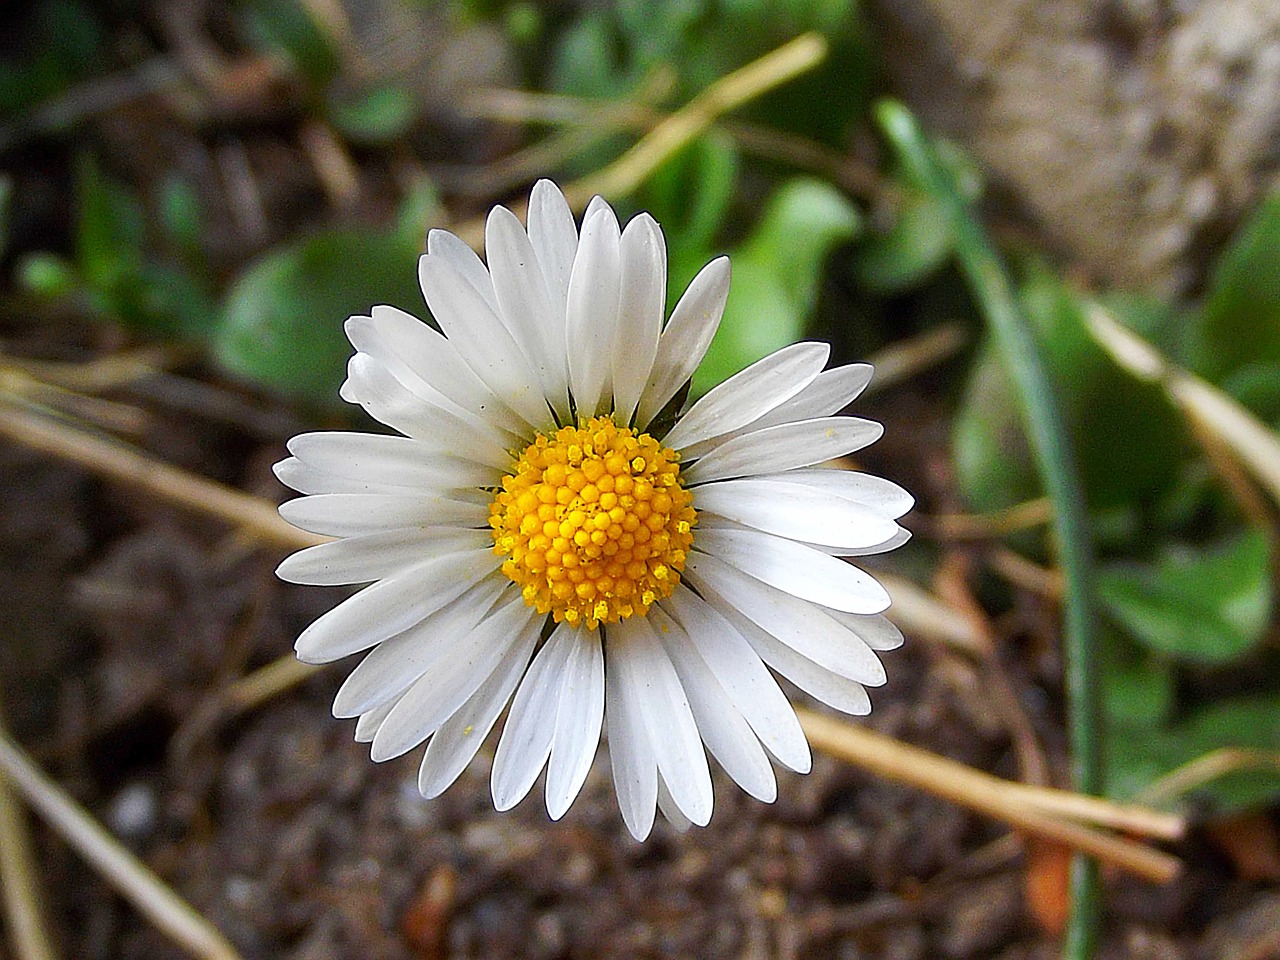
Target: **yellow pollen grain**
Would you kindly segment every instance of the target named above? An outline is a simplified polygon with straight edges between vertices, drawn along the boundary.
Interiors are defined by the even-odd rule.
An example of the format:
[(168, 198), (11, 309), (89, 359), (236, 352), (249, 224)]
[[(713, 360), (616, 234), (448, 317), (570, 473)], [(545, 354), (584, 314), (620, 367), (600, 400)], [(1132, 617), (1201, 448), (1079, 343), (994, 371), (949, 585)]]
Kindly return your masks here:
[(500, 569), (519, 586), (527, 604), (557, 621), (592, 628), (646, 612), (657, 600), (670, 595), (680, 580), (697, 520), (692, 494), (681, 485), (677, 455), (652, 437), (615, 424), (611, 417), (593, 417), (548, 435), (540, 435), (522, 452), (489, 507), (495, 554), (506, 557)]

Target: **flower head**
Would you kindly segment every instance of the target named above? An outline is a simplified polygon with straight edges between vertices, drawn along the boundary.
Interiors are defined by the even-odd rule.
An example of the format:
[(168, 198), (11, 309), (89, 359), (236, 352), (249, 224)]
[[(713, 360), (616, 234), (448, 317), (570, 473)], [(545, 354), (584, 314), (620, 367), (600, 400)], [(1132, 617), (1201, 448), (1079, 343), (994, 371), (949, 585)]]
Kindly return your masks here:
[(777, 795), (771, 760), (803, 773), (811, 764), (806, 738), (774, 672), (835, 709), (860, 715), (871, 709), (866, 689), (886, 679), (876, 652), (896, 648), (903, 637), (882, 614), (889, 597), (874, 579), (842, 558), (891, 550), (908, 536), (895, 522), (913, 503), (901, 488), (877, 477), (818, 465), (875, 442), (882, 428), (871, 421), (838, 415), (868, 383), (872, 368), (860, 363), (825, 370), (829, 347), (805, 342), (778, 351), (726, 381), (680, 412), (687, 385), (716, 331), (728, 292), (729, 261), (717, 258), (699, 273), (665, 322), (666, 257), (662, 232), (646, 213), (621, 227), (600, 197), (587, 208), (580, 236), (566, 200), (552, 182), (540, 181), (531, 195), (527, 228), (501, 206), (487, 220), (486, 264), (453, 234), (432, 230), (418, 271), (437, 329), (389, 306), (346, 322), (355, 350), (341, 394), (401, 436), (332, 432), (296, 436), (276, 474), (303, 495), (280, 508), (295, 526), (339, 539), (295, 553), (279, 566), (282, 579), (305, 584), (369, 584), (309, 626), (296, 641), (300, 659), (322, 663), (368, 650), (336, 695), (334, 714), (357, 718), (356, 738), (370, 743), (375, 761), (398, 756), (429, 739), (418, 777), (422, 794), (436, 797), (465, 769), (505, 709), (508, 713), (494, 758), (491, 793), (499, 810), (519, 803), (546, 767), (546, 803), (552, 818), (563, 816), (585, 781), (605, 725), (619, 806), (632, 835), (647, 836), (657, 805), (677, 825), (709, 821), (713, 790), (704, 745), (742, 789), (767, 802)]

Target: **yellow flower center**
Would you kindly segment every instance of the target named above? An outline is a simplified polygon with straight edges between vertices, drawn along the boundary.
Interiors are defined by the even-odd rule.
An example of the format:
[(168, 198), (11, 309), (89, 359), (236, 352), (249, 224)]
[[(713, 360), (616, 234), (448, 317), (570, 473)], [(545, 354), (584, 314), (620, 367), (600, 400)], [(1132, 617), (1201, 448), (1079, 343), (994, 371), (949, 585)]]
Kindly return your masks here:
[(669, 595), (679, 581), (693, 537), (692, 528), (697, 521), (691, 494), (681, 485), (677, 455), (650, 436), (617, 426), (611, 417), (593, 417), (562, 428), (551, 437), (540, 434), (523, 452), (489, 507), (496, 554), (507, 557), (501, 570), (522, 589), (525, 602), (558, 621), (594, 627), (645, 613), (654, 602)]

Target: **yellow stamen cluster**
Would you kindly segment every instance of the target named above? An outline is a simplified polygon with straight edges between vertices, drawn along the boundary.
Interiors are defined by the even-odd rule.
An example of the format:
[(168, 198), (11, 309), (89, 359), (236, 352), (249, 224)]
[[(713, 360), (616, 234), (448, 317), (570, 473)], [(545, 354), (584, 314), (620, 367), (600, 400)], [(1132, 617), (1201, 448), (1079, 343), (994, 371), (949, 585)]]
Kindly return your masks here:
[(617, 426), (610, 417), (594, 417), (563, 428), (550, 437), (539, 434), (523, 452), (489, 508), (496, 553), (506, 557), (501, 570), (521, 587), (526, 603), (557, 621), (594, 627), (646, 612), (654, 602), (669, 595), (679, 581), (692, 540), (696, 517), (691, 495), (680, 483), (677, 455), (650, 436)]

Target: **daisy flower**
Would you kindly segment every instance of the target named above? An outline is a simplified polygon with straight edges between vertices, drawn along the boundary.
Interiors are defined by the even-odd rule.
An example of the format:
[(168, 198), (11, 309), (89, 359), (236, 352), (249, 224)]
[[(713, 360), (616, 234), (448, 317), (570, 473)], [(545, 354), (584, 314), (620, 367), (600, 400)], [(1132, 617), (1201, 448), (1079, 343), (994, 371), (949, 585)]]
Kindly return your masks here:
[(368, 650), (335, 696), (334, 715), (357, 719), (356, 735), (380, 762), (427, 743), (418, 778), (423, 796), (436, 797), (460, 775), (506, 709), (490, 776), (494, 804), (504, 811), (525, 797), (545, 767), (547, 812), (558, 820), (580, 792), (605, 727), (614, 783), (624, 823), (638, 840), (651, 832), (656, 806), (681, 827), (709, 822), (714, 800), (705, 748), (744, 790), (767, 803), (777, 796), (772, 762), (806, 773), (812, 761), (801, 726), (774, 673), (839, 711), (863, 715), (871, 709), (866, 689), (886, 680), (877, 652), (898, 647), (903, 635), (882, 615), (890, 599), (875, 579), (842, 558), (888, 551), (908, 537), (895, 521), (913, 505), (910, 495), (885, 479), (819, 465), (875, 442), (883, 428), (865, 419), (837, 416), (869, 382), (871, 367), (860, 363), (824, 370), (830, 347), (809, 341), (784, 348), (732, 377), (683, 410), (691, 377), (717, 329), (729, 288), (729, 260), (715, 259), (696, 276), (665, 322), (666, 259), (663, 235), (652, 217), (641, 213), (621, 229), (613, 210), (598, 196), (586, 210), (580, 234), (563, 194), (545, 179), (532, 189), (527, 230), (509, 210), (497, 206), (486, 221), (486, 264), (455, 235), (433, 229), (419, 264), (420, 285), (439, 329), (386, 305), (345, 324), (355, 350), (340, 395), (401, 435), (315, 432), (294, 437), (276, 475), (303, 496), (282, 505), (282, 516), (299, 528), (338, 539), (292, 554), (277, 570), (286, 581), (317, 585), (368, 584), (305, 629), (295, 644), (300, 659), (320, 664)]

